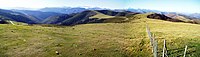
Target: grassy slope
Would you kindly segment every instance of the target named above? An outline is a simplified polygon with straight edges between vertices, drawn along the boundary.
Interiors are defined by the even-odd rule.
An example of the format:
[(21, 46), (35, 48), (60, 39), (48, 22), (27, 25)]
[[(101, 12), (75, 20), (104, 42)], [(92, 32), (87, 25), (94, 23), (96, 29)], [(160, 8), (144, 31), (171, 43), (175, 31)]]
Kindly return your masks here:
[(95, 11), (93, 11), (97, 13), (97, 14), (89, 18), (98, 18), (99, 20), (102, 19), (107, 19), (103, 22), (106, 23), (121, 23), (129, 20), (128, 19), (127, 17), (119, 16), (112, 16), (106, 15), (102, 13)]
[(4, 56), (14, 56), (18, 57), (25, 56), (30, 56), (35, 57), (36, 55), (39, 56), (53, 56), (51, 57), (57, 56), (54, 51), (58, 51), (62, 54), (58, 56), (70, 56), (68, 57), (75, 56), (73, 57), (82, 56), (92, 56), (90, 57), (97, 56), (123, 56), (123, 54), (119, 51), (121, 51), (120, 47), (124, 44), (122, 44), (120, 39), (122, 39), (127, 35), (123, 35), (123, 34), (127, 34), (123, 31), (125, 25), (123, 24), (116, 24), (121, 26), (122, 27), (114, 26), (116, 25), (115, 24), (99, 24), (98, 25), (92, 24), (89, 24), (85, 25), (80, 25), (72, 27), (58, 28), (49, 27), (31, 26), (22, 26), (4, 25), (0, 25), (0, 33), (1, 40), (0, 38), (1, 51), (1, 55)]
[(105, 15), (105, 14), (95, 11), (93, 11), (97, 13), (97, 14), (89, 18), (97, 18), (101, 19), (108, 18), (113, 18), (114, 16)]
[[(152, 56), (151, 49), (149, 43), (149, 38), (147, 38), (146, 33), (146, 22), (148, 23), (151, 29), (152, 33), (154, 33), (158, 41), (159, 45), (159, 54), (161, 54), (162, 48), (162, 43), (163, 39), (167, 39), (167, 46), (169, 50), (170, 56), (182, 56), (184, 50), (184, 46), (187, 45), (189, 46), (188, 56), (197, 57), (200, 52), (200, 39), (200, 35), (199, 31), (200, 25), (185, 23), (176, 23), (165, 21), (150, 19), (144, 18), (145, 15), (137, 15), (136, 17), (128, 18), (131, 19), (136, 19), (131, 22), (127, 23), (115, 23), (93, 24), (89, 24), (79, 25), (71, 27), (52, 27), (30, 26), (26, 26), (4, 25), (0, 25), (0, 57), (4, 56), (27, 57), (33, 57), (37, 56), (42, 57), (53, 57), (57, 56), (66, 57), (66, 56), (71, 57), (139, 57), (137, 56), (142, 57)], [(55, 51), (59, 51), (60, 55), (56, 55)]]
[[(149, 38), (146, 37), (146, 23), (150, 26), (151, 30), (152, 33), (155, 34), (156, 39), (158, 40), (159, 50), (159, 55), (161, 55), (162, 51), (163, 43), (163, 39), (166, 39), (167, 43), (168, 51), (170, 55), (168, 56), (173, 57), (182, 56), (183, 54), (185, 45), (188, 45), (189, 47), (188, 55), (186, 56), (198, 57), (199, 52), (199, 41), (200, 35), (199, 35), (200, 30), (198, 30), (200, 27), (200, 25), (195, 24), (183, 23), (177, 23), (165, 21), (152, 19), (142, 18), (137, 20), (136, 20), (131, 23), (133, 23), (132, 28), (130, 31), (132, 31), (132, 35), (133, 39), (141, 39), (137, 41), (139, 42), (133, 40), (133, 42), (139, 43), (137, 44), (131, 44), (133, 45), (128, 48), (129, 50), (130, 48), (130, 52), (134, 52), (130, 54), (134, 55), (133, 56), (137, 55), (142, 56), (149, 55), (149, 54), (151, 51), (151, 49), (149, 49)], [(142, 17), (145, 15), (139, 15), (138, 16)], [(137, 53), (134, 53), (135, 51)], [(139, 28), (141, 29), (138, 29)], [(138, 52), (139, 51), (141, 52)]]

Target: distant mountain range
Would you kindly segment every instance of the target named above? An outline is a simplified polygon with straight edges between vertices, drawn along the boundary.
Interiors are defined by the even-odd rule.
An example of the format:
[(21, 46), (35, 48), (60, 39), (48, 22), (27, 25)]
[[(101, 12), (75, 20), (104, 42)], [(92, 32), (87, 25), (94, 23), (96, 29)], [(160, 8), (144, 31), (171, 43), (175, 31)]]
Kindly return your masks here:
[[(79, 12), (81, 13), (67, 14), (59, 16), (54, 16), (50, 17), (43, 21), (43, 23), (47, 24), (51, 24), (66, 25), (74, 25), (79, 24), (94, 23), (101, 23), (105, 22), (103, 23), (107, 22), (105, 23), (112, 22), (117, 22), (126, 21), (126, 16), (131, 15), (137, 14), (138, 13), (124, 12), (117, 12), (109, 10), (86, 10), (88, 11)], [(118, 19), (119, 20), (114, 20), (114, 19)]]
[(82, 8), (78, 8), (80, 7), (73, 8), (67, 7), (65, 8), (43, 8), (38, 10), (38, 11), (47, 12), (54, 12), (58, 13), (69, 14), (81, 12), (86, 10), (88, 9)]
[(13, 10), (11, 11), (19, 12), (28, 16), (32, 16), (33, 17), (39, 21), (42, 21), (47, 18), (51, 16), (62, 15), (62, 13), (50, 12), (44, 12), (40, 11), (26, 10)]
[[(0, 9), (0, 19), (2, 23), (5, 20), (10, 20), (14, 21), (27, 23), (30, 24), (49, 24), (66, 25), (74, 25), (78, 24), (93, 23), (110, 22), (116, 22), (120, 21), (125, 20), (128, 15), (132, 15), (142, 13), (150, 13), (148, 12), (158, 13), (151, 16), (150, 17), (154, 18), (154, 16), (159, 16), (159, 14), (161, 14), (160, 16), (164, 16), (175, 19), (187, 20), (187, 19), (191, 20), (195, 19), (196, 20), (200, 19), (200, 14), (198, 13), (191, 13), (191, 14), (172, 12), (164, 12), (156, 10), (140, 9), (114, 9), (114, 10), (102, 8), (94, 7), (96, 8), (89, 8), (73, 7), (75, 8), (70, 7), (66, 7), (60, 8), (53, 7), (51, 8), (44, 8), (37, 10), (20, 10), (16, 9), (8, 10)], [(119, 19), (119, 20), (113, 20), (115, 19)]]
[(77, 7), (71, 8), (73, 7), (65, 7), (61, 8), (51, 7), (52, 8), (48, 7), (47, 8), (43, 8), (38, 10), (38, 11), (47, 12), (54, 12), (58, 13), (69, 14), (82, 12), (88, 10), (108, 10), (108, 9), (96, 7), (92, 8), (87, 8)]
[[(39, 9), (39, 11), (46, 12), (53, 12), (66, 14), (70, 14), (75, 13), (82, 12), (86, 10), (112, 10), (110, 9), (96, 7), (94, 8), (87, 8), (75, 7), (73, 8), (69, 7), (65, 7), (63, 8), (47, 8)], [(168, 13), (173, 14), (184, 15), (193, 19), (200, 19), (200, 13), (185, 13), (171, 12), (167, 12), (155, 10), (143, 9), (136, 9), (130, 8), (128, 9), (115, 9), (112, 11), (128, 11), (141, 13), (145, 13), (152, 12), (162, 14), (170, 14)]]
[(27, 23), (32, 24), (34, 24), (38, 22), (39, 21), (31, 16), (28, 16), (22, 13), (16, 12), (10, 10), (6, 10), (0, 9), (0, 19), (3, 20), (10, 20), (14, 21)]

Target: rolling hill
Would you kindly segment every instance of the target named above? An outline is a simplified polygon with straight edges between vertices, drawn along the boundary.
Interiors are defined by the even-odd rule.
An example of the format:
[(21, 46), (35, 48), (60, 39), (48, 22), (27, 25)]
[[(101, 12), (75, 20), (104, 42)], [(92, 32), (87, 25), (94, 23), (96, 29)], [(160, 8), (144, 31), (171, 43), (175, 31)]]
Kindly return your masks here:
[[(109, 10), (86, 10), (88, 11), (79, 12), (81, 13), (67, 14), (59, 16), (53, 16), (49, 18), (48, 18), (44, 21), (43, 22), (43, 23), (48, 24), (52, 24), (67, 25), (73, 25), (80, 24), (95, 23), (102, 23), (107, 22), (105, 23), (114, 22), (116, 21), (117, 22), (124, 20), (128, 20), (128, 18), (126, 18), (127, 16), (132, 15), (138, 14), (139, 13), (127, 12), (117, 12)], [(120, 21), (117, 21), (118, 20)]]
[(38, 20), (30, 16), (25, 15), (21, 13), (8, 10), (6, 10), (0, 9), (0, 17), (3, 19), (10, 20), (14, 21), (27, 23), (32, 24), (38, 23)]
[(171, 18), (167, 16), (163, 15), (165, 14), (161, 14), (153, 13), (155, 14), (151, 14), (147, 16), (147, 18), (156, 19), (164, 20), (168, 21), (177, 22), (185, 22), (179, 19), (181, 18), (179, 18), (175, 19), (177, 18)]
[[(146, 25), (149, 25), (151, 31), (154, 35), (158, 43), (158, 56), (162, 56), (163, 41), (165, 38), (168, 50), (167, 56), (172, 57), (179, 57), (183, 56), (184, 49), (185, 45), (188, 45), (187, 55), (185, 56), (192, 57), (199, 57), (200, 51), (199, 47), (200, 42), (199, 35), (200, 30), (198, 30), (200, 27), (200, 20), (196, 19), (190, 19), (187, 16), (174, 13), (138, 13), (127, 11), (98, 10), (88, 10), (71, 14), (50, 14), (53, 12), (28, 11), (25, 13), (29, 12), (29, 15), (22, 12), (16, 12), (8, 10), (0, 10), (0, 50), (0, 57), (8, 57), (12, 56), (17, 57), (57, 57), (153, 57), (152, 50), (150, 44), (149, 38), (147, 36), (146, 29)], [(11, 21), (17, 25), (13, 25), (6, 21)], [(34, 23), (38, 25), (29, 25), (25, 23)], [(44, 14), (44, 16), (40, 16), (39, 14)], [(45, 26), (38, 23), (46, 24)], [(66, 26), (58, 26), (60, 25), (68, 25)], [(49, 25), (53, 23), (55, 25)], [(44, 18), (42, 22), (41, 20)], [(35, 19), (40, 18), (42, 19)]]
[(35, 18), (40, 21), (42, 21), (51, 16), (63, 15), (61, 13), (49, 12), (44, 12), (38, 11), (24, 10), (12, 10), (14, 11), (22, 13), (28, 16), (31, 16)]
[[(107, 23), (93, 24), (95, 23), (77, 25), (73, 26), (61, 26), (49, 27), (38, 25), (26, 26), (28, 25), (19, 26), (8, 24), (0, 24), (0, 51), (0, 56), (3, 57), (7, 57), (11, 56), (18, 57), (151, 57), (153, 56), (150, 44), (149, 38), (147, 37), (146, 28), (146, 24), (148, 24), (150, 28), (152, 33), (155, 34), (155, 37), (158, 42), (158, 56), (162, 56), (163, 41), (165, 38), (168, 50), (168, 56), (171, 57), (182, 57), (183, 55), (185, 45), (188, 45), (188, 48), (186, 56), (191, 57), (199, 57), (200, 51), (199, 47), (200, 41), (199, 37), (200, 38), (199, 34), (200, 30), (199, 31), (200, 25), (180, 22), (173, 22), (157, 19), (155, 19), (147, 18), (147, 16), (152, 14), (137, 14), (135, 15), (130, 15), (126, 18), (130, 19), (129, 22), (117, 23)], [(77, 16), (84, 16), (82, 17), (94, 16), (96, 16), (92, 14), (96, 14), (97, 11), (85, 11), (83, 15), (78, 14)], [(98, 16), (94, 18), (100, 18)]]
[[(171, 21), (177, 21), (182, 22), (199, 24), (199, 20), (198, 18), (199, 14), (198, 13), (194, 14), (179, 13), (175, 12), (164, 12), (156, 10), (140, 9), (117, 9), (113, 10), (101, 8), (91, 8), (75, 7), (60, 7), (62, 8), (56, 7), (51, 7), (47, 8), (41, 8), (43, 9), (33, 11), (29, 10), (14, 10), (12, 11), (20, 13), (20, 15), (26, 18), (31, 19), (34, 23), (39, 24), (48, 24), (65, 25), (73, 25), (77, 24), (94, 23), (103, 23), (103, 21), (110, 19), (115, 19), (119, 17), (117, 17), (114, 16), (128, 16), (127, 15), (143, 13), (154, 12), (158, 14), (161, 14), (166, 16), (172, 18)], [(93, 17), (95, 17), (101, 16), (100, 20), (98, 17), (97, 19), (93, 18), (93, 19), (86, 17), (82, 17), (78, 20), (79, 19), (77, 18), (81, 16), (73, 17), (76, 15), (80, 15), (85, 11), (95, 11), (102, 14), (98, 14)], [(14, 21), (19, 21), (27, 23), (31, 23), (30, 20), (24, 20), (24, 18), (20, 20), (18, 20), (19, 18), (16, 20)], [(107, 16), (113, 16), (115, 17), (116, 18), (104, 18)], [(121, 19), (127, 19), (124, 17), (120, 17), (118, 18)], [(81, 19), (81, 18), (83, 18), (82, 22)], [(14, 18), (9, 18), (12, 19)], [(69, 19), (71, 20), (66, 20)], [(78, 23), (73, 23), (76, 22)], [(92, 17), (94, 16), (90, 16)], [(75, 20), (76, 18), (77, 20)], [(108, 20), (107, 22), (109, 22)], [(104, 19), (101, 19), (102, 18)], [(21, 21), (22, 20), (24, 21)], [(74, 22), (71, 22), (72, 21)]]

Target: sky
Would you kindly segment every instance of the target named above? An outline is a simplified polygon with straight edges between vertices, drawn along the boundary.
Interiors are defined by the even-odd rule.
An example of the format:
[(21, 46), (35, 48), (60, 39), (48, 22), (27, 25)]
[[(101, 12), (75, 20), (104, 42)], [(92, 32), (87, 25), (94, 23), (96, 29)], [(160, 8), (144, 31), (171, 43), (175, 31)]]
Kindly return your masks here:
[(126, 4), (126, 0), (0, 0), (0, 8), (7, 8), (18, 7), (33, 8), (37, 8), (52, 7), (65, 7), (63, 6), (68, 7), (100, 7), (104, 8), (119, 9), (124, 8), (125, 5), (126, 7), (127, 2)]
[(183, 12), (196, 13), (200, 13), (200, 0), (129, 0), (128, 3), (127, 8), (134, 8), (145, 9), (160, 10), (164, 11), (177, 12)]
[(125, 9), (129, 8), (140, 9), (148, 9), (164, 11), (179, 12), (183, 12), (200, 13), (200, 0), (0, 0), (0, 8), (6, 9), (7, 8), (15, 8), (19, 7), (24, 8), (36, 8), (53, 7), (99, 7), (103, 8), (118, 9)]

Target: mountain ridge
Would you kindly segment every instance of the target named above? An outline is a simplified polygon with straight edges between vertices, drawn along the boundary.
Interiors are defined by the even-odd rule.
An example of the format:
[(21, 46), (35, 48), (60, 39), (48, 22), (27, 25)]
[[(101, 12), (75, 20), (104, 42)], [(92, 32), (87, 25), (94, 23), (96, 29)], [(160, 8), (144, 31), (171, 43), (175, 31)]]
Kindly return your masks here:
[(1, 16), (5, 17), (3, 19), (16, 21), (21, 22), (32, 24), (34, 24), (38, 22), (37, 20), (31, 17), (18, 12), (15, 12), (13, 11), (0, 9), (0, 16)]
[[(126, 16), (137, 14), (142, 14), (151, 12), (158, 13), (154, 15), (161, 18), (160, 19), (162, 20), (162, 16), (167, 17), (173, 18), (171, 19), (167, 19), (167, 21), (176, 21), (190, 23), (199, 23), (198, 18), (191, 16), (186, 15), (184, 14), (173, 12), (164, 12), (155, 10), (141, 9), (115, 9), (117, 10), (105, 9), (107, 10), (100, 8), (86, 8), (76, 7), (74, 8), (68, 7), (64, 8), (45, 8), (48, 9), (52, 9), (54, 11), (62, 11), (60, 12), (54, 12), (48, 11), (44, 12), (39, 10), (32, 11), (34, 10), (11, 10), (13, 11), (7, 10), (0, 10), (3, 12), (9, 12), (8, 16), (9, 15), (12, 15), (10, 17), (15, 16), (17, 14), (25, 18), (29, 19), (31, 20), (23, 21), (19, 21), (25, 19), (20, 19), (20, 20), (16, 18), (9, 18), (10, 19), (17, 19), (13, 21), (16, 21), (28, 23), (32, 23), (30, 21), (35, 24), (48, 24), (65, 25), (73, 25), (78, 24), (95, 23), (103, 23), (105, 21), (110, 19), (111, 20), (106, 22), (112, 22), (114, 19), (115, 17), (115, 21), (119, 22), (117, 21), (121, 20), (126, 19)], [(89, 12), (87, 14), (87, 11), (91, 11)], [(63, 13), (61, 12), (65, 12), (65, 14)], [(153, 17), (152, 17), (153, 19), (155, 18)], [(68, 10), (70, 11), (65, 11)], [(4, 17), (7, 18), (8, 18), (8, 17)], [(118, 18), (119, 20), (117, 20)], [(90, 9), (92, 10), (89, 10)], [(14, 12), (16, 13), (13, 13)], [(67, 12), (69, 13), (66, 13)], [(197, 15), (198, 17), (198, 14)]]

